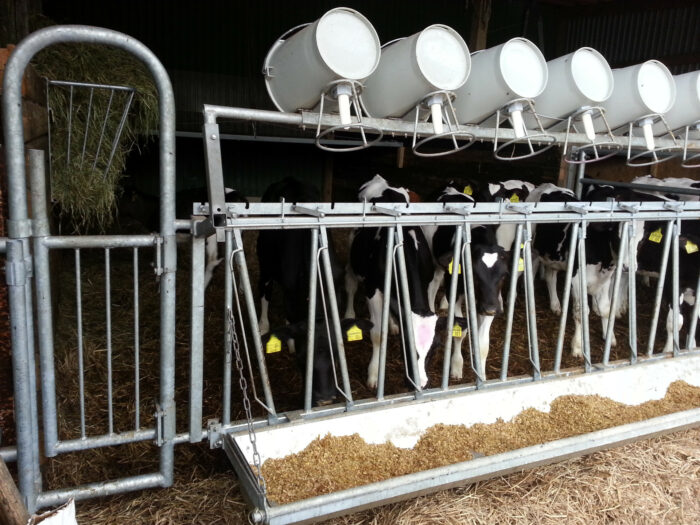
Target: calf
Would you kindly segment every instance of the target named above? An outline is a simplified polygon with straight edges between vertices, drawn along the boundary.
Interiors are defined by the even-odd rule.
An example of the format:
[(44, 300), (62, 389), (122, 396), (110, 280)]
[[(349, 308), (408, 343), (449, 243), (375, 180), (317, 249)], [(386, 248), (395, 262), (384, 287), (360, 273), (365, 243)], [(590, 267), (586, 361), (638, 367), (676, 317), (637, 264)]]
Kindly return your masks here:
[[(517, 180), (509, 180), (503, 182), (489, 183), (487, 187), (481, 191), (480, 200), (488, 202), (497, 202), (501, 199), (515, 203), (525, 202), (530, 194), (535, 188), (533, 183)], [(501, 224), (496, 229), (496, 236), (498, 244), (507, 252), (511, 252), (515, 236), (517, 226), (514, 224)]]
[[(387, 270), (386, 249), (388, 228), (372, 228), (355, 229), (350, 240), (350, 257), (346, 272), (347, 309), (345, 317), (354, 317), (354, 299), (359, 280), (364, 281), (364, 288), (373, 327), (371, 333), (373, 353), (368, 369), (367, 385), (371, 388), (377, 388), (381, 321), (384, 275)], [(421, 228), (416, 226), (404, 227), (404, 242), (402, 248), (406, 262), (408, 286), (411, 305), (411, 322), (417, 358), (420, 387), (425, 388), (428, 384), (426, 365), (435, 337), (438, 319), (428, 302), (427, 287), (433, 275), (433, 264), (430, 249)], [(409, 203), (409, 195), (407, 189), (390, 187), (381, 176), (377, 175), (360, 188), (359, 199), (374, 203), (391, 202)], [(397, 301), (393, 297), (389, 307), (396, 318), (399, 314)], [(391, 333), (397, 333), (399, 328), (392, 320), (390, 327)], [(409, 368), (413, 360), (408, 359)]]
[(650, 175), (647, 175), (634, 178), (632, 182), (636, 184), (645, 184), (649, 185), (660, 186), (659, 191), (639, 190), (669, 199), (685, 201), (696, 201), (700, 200), (700, 195), (681, 194), (677, 194), (669, 192), (665, 192), (662, 188), (683, 188), (696, 190), (700, 190), (700, 181), (695, 180), (688, 178), (680, 178), (670, 177), (663, 179), (658, 179)]
[[(324, 406), (332, 403), (337, 399), (336, 378), (334, 366), (337, 356), (337, 342), (334, 330), (330, 328), (330, 341), (328, 335), (328, 330), (324, 319), (320, 318), (315, 321), (314, 340), (314, 348), (312, 380), (312, 403), (317, 406)], [(291, 340), (305, 348), (307, 341), (307, 321), (302, 321), (276, 329), (262, 335), (262, 343), (264, 348), (269, 348), (270, 339), (275, 337), (280, 341)], [(363, 334), (369, 332), (372, 327), (372, 322), (362, 319), (343, 319), (340, 324), (345, 343), (361, 339)], [(296, 361), (303, 376), (306, 372), (307, 352), (296, 352)]]
[[(311, 231), (299, 229), (260, 230), (257, 241), (257, 253), (259, 268), (259, 292), (261, 303), (259, 326), (262, 334), (269, 330), (269, 305), (272, 295), (273, 282), (277, 282), (281, 287), (283, 295), (284, 316), (287, 322), (292, 324), (305, 320), (307, 316), (308, 293), (310, 280), (311, 244)], [(287, 177), (267, 188), (262, 197), (262, 202), (278, 202), (283, 198), (288, 202), (317, 202), (321, 199), (318, 190), (291, 177)], [(339, 280), (342, 274), (342, 267), (338, 264), (330, 232), (328, 232), (329, 252), (334, 282)], [(290, 349), (294, 352), (294, 342), (290, 339)]]
[[(472, 259), (475, 299), (478, 317), (478, 330), (480, 370), (485, 372), (485, 364), (489, 349), (489, 337), (490, 327), (495, 315), (502, 312), (500, 296), (502, 287), (508, 272), (507, 257), (504, 248), (498, 245), (495, 233), (496, 229), (492, 226), (476, 226), (471, 229), (472, 237), (470, 247)], [(461, 264), (459, 269), (451, 268), (453, 258), (456, 226), (439, 226), (436, 231), (432, 240), (432, 252), (437, 263), (433, 281), (431, 285), (444, 279), (446, 294), (450, 287), (451, 271), (461, 271)], [(451, 365), (451, 378), (461, 379), (463, 372), (463, 360), (461, 352), (461, 345), (465, 334), (454, 338)], [(473, 204), (473, 198), (448, 186), (438, 200), (442, 202)], [(462, 304), (464, 300), (464, 288), (459, 284), (455, 304), (455, 315), (463, 316)]]

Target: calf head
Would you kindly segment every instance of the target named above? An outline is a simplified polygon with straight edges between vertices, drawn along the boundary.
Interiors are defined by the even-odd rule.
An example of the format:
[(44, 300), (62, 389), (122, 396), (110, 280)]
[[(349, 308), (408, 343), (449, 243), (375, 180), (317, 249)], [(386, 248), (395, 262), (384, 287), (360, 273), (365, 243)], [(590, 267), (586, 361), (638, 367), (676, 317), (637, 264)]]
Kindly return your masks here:
[[(323, 406), (333, 403), (336, 399), (336, 378), (334, 364), (337, 354), (337, 349), (335, 333), (331, 325), (330, 330), (331, 337), (329, 342), (327, 325), (324, 319), (317, 319), (315, 323), (314, 336), (314, 353), (312, 377), (312, 403), (317, 406)], [(306, 345), (308, 333), (308, 326), (306, 320), (272, 330), (261, 337), (264, 348), (273, 336), (282, 341), (294, 339), (297, 344), (298, 349), (296, 353), (297, 363), (303, 376), (306, 372), (306, 366), (307, 360)], [(345, 343), (361, 340), (364, 334), (368, 334), (373, 325), (369, 320), (348, 318), (341, 321), (341, 329)]]
[(472, 243), (472, 250), (473, 278), (474, 283), (476, 307), (479, 314), (491, 316), (502, 313), (500, 297), (502, 287), (508, 272), (508, 258), (504, 249), (496, 244), (486, 245)]

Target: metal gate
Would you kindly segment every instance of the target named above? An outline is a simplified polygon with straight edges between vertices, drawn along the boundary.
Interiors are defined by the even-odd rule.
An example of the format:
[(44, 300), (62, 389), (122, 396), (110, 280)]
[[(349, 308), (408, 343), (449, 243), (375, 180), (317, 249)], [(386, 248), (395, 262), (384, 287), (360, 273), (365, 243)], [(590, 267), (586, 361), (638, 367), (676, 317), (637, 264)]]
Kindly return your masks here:
[[(175, 220), (174, 98), (166, 71), (148, 49), (125, 35), (104, 29), (70, 26), (45, 29), (30, 36), (16, 48), (5, 73), (3, 109), (10, 203), (9, 237), (6, 244), (12, 327), (17, 430), (17, 449), (0, 450), (5, 458), (17, 458), (22, 493), (30, 510), (58, 503), (70, 497), (86, 498), (172, 484), (174, 444), (207, 440), (212, 447), (223, 447), (233, 461), (248, 500), (259, 509), (254, 519), (281, 522), (338, 512), (430, 490), (589, 450), (583, 438), (530, 455), (518, 452), (482, 464), (479, 476), (457, 467), (413, 476), (390, 486), (364, 488), (288, 506), (271, 506), (250, 464), (255, 461), (256, 432), (322, 422), (363, 414), (448, 400), (462, 400), (477, 393), (547, 383), (572, 376), (588, 377), (594, 383), (608, 370), (645, 368), (631, 364), (676, 362), (692, 371), (698, 367), (698, 351), (690, 348), (699, 309), (695, 303), (687, 344), (678, 340), (677, 305), (674, 316), (676, 338), (672, 355), (655, 354), (652, 341), (646, 353), (637, 351), (636, 329), (630, 329), (630, 358), (611, 363), (609, 354), (614, 321), (609, 323), (602, 355), (592, 358), (587, 309), (582, 307), (584, 363), (580, 370), (564, 370), (561, 365), (575, 258), (569, 257), (552, 369), (542, 369), (538, 339), (531, 241), (533, 228), (537, 223), (570, 222), (574, 231), (569, 252), (579, 251), (579, 269), (584, 269), (586, 228), (597, 222), (617, 222), (623, 225), (619, 253), (623, 253), (639, 220), (666, 220), (664, 268), (677, 262), (681, 222), (700, 219), (700, 204), (615, 203), (581, 204), (480, 203), (472, 206), (447, 206), (437, 203), (374, 206), (366, 203), (265, 203), (233, 204), (225, 202), (218, 120), (227, 118), (278, 123), (320, 130), (340, 126), (337, 117), (306, 112), (293, 114), (212, 106), (204, 106), (204, 135), (210, 203), (194, 205), (192, 220)], [(43, 154), (30, 152), (31, 217), (28, 212), (21, 116), (20, 80), (28, 61), (42, 48), (60, 42), (93, 42), (121, 47), (145, 62), (156, 81), (160, 97), (160, 233), (152, 235), (52, 236), (48, 230)], [(454, 225), (457, 233), (453, 265), (464, 264), (464, 273), (453, 272), (448, 294), (447, 336), (442, 343), (443, 368), (438, 387), (425, 390), (417, 387), (389, 396), (380, 380), (376, 395), (355, 399), (340, 332), (340, 317), (328, 253), (329, 233), (339, 228), (386, 227), (391, 233), (386, 250), (393, 267), (384, 280), (385, 297), (400, 297), (404, 314), (411, 313), (403, 253), (404, 228), (411, 225)], [(325, 303), (316, 305), (317, 289), (327, 296), (326, 326), (338, 339), (337, 388), (343, 402), (319, 409), (311, 406), (311, 373), (306, 368), (303, 406), (280, 410), (260, 337), (244, 232), (281, 228), (310, 230), (312, 238), (308, 319), (314, 319)], [(504, 347), (491, 350), (501, 361), (499, 377), (489, 379), (472, 350), (467, 358), (475, 380), (449, 385), (449, 368), (457, 286), (466, 287), (467, 315), (473, 328), (477, 323), (470, 244), (471, 224), (514, 224), (517, 231), (507, 290)], [(78, 359), (80, 436), (68, 439), (59, 434), (57, 409), (50, 255), (55, 250), (74, 251)], [(152, 440), (159, 448), (159, 470), (148, 474), (49, 491), (42, 491), (38, 444), (42, 435), (45, 455)], [(92, 433), (84, 423), (86, 417), (81, 317), (81, 264), (89, 251), (104, 257), (104, 268), (107, 416), (106, 430)], [(133, 429), (114, 427), (110, 293), (111, 262), (116, 256), (131, 260), (135, 407)], [(139, 340), (139, 262), (152, 250), (159, 281), (159, 400), (152, 420), (140, 416)], [(189, 419), (186, 433), (175, 434), (176, 229), (190, 231), (192, 253), (189, 367)], [(204, 316), (209, 309), (223, 311), (220, 333), (223, 344), (222, 397), (216, 401), (218, 417), (203, 424), (204, 388)], [(508, 368), (520, 260), (524, 270), (524, 299), (530, 371), (513, 377)], [(205, 303), (204, 260), (206, 238), (213, 233), (225, 247), (224, 305)], [(700, 422), (700, 410), (626, 431), (624, 440)], [(415, 131), (430, 135), (428, 124), (374, 118), (371, 123), (385, 132), (409, 136)], [(253, 387), (242, 395), (247, 418), (235, 419), (232, 403), (235, 384)], [(554, 132), (556, 143), (586, 146), (585, 135)], [(470, 127), (468, 135), (493, 142), (494, 129)], [(387, 353), (388, 300), (382, 312), (382, 355)], [(41, 403), (38, 407), (34, 357), (36, 332), (39, 359)], [(417, 372), (410, 330), (406, 331), (406, 354)], [(657, 289), (653, 318), (659, 317), (663, 276)], [(477, 349), (476, 330), (470, 330), (465, 347)], [(240, 434), (250, 439), (253, 457), (241, 448)], [(618, 443), (624, 439), (618, 435), (602, 437), (600, 443)], [(645, 148), (643, 140), (630, 138), (630, 147)], [(586, 290), (585, 271), (578, 271), (581, 288)], [(637, 321), (634, 307), (630, 307), (630, 327)], [(314, 349), (311, 342), (305, 350), (311, 363)], [(383, 357), (379, 377), (387, 375)], [(634, 294), (635, 284), (632, 278), (628, 293)], [(614, 284), (620, 288), (620, 269)]]

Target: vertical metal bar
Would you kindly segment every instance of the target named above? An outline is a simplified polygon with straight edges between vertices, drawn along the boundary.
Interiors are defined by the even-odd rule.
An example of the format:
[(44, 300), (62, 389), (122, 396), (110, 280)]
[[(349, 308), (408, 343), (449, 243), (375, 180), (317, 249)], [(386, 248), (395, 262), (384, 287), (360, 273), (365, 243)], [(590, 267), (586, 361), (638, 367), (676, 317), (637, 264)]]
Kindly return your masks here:
[(108, 247), (105, 251), (105, 298), (106, 320), (106, 338), (107, 360), (107, 391), (108, 413), (108, 431), (111, 435), (114, 431), (113, 424), (113, 387), (112, 364), (112, 337), (111, 314), (111, 273), (110, 250)]
[(390, 311), (391, 287), (393, 271), (393, 256), (395, 241), (395, 232), (394, 228), (386, 227), (387, 241), (386, 241), (385, 270), (383, 288), (383, 297), (381, 323), (379, 361), (377, 389), (377, 399), (381, 400), (384, 399), (384, 391), (386, 359), (386, 353), (388, 341), (388, 330)]
[(581, 223), (579, 234), (578, 253), (579, 273), (579, 280), (581, 292), (580, 303), (581, 301), (581, 327), (583, 348), (584, 368), (586, 372), (591, 372), (590, 343), (589, 318), (587, 281), (586, 268), (586, 246), (585, 246), (587, 230), (587, 223), (584, 219)]
[(140, 328), (139, 324), (140, 318), (139, 305), (140, 307), (139, 294), (138, 247), (133, 247), (133, 276), (134, 288), (133, 293), (134, 315), (134, 364), (135, 406), (135, 430), (139, 430), (140, 426)]
[(662, 254), (659, 271), (659, 277), (657, 282), (654, 305), (651, 322), (649, 335), (649, 339), (647, 347), (647, 355), (650, 356), (653, 354), (655, 343), (659, 317), (667, 271), (671, 242), (673, 235), (673, 225), (674, 221), (670, 219), (667, 223)]
[(82, 169), (82, 167), (85, 155), (87, 139), (89, 133), (90, 127), (90, 121), (92, 110), (92, 104), (94, 93), (94, 89), (92, 86), (90, 89), (90, 94), (89, 98), (85, 129), (84, 138), (82, 148), (80, 164), (80, 168)]
[[(231, 392), (232, 360), (232, 345), (231, 334), (226, 328), (228, 321), (227, 315), (224, 315), (224, 352), (223, 379), (222, 422), (225, 426), (231, 422)], [(224, 314), (233, 308), (233, 279), (231, 266), (228, 263), (225, 268), (225, 295)], [(231, 253), (233, 248), (233, 233), (230, 229), (225, 231), (225, 252), (227, 255)]]
[(630, 354), (631, 362), (635, 362), (637, 358), (637, 336), (636, 293), (636, 282), (637, 260), (636, 246), (634, 243), (637, 225), (635, 220), (631, 220), (628, 226), (629, 230), (627, 256), (628, 254), (628, 275), (629, 286), (628, 295), (629, 325), (629, 336)]
[(104, 181), (111, 166), (112, 161), (126, 120), (130, 106), (134, 96), (134, 90), (131, 90), (127, 101), (124, 108), (121, 119), (116, 130), (107, 164), (105, 168), (103, 176)]
[(614, 281), (610, 306), (610, 313), (608, 319), (608, 324), (604, 335), (605, 339), (603, 357), (602, 363), (605, 368), (609, 363), (609, 358), (614, 330), (615, 316), (619, 299), (619, 292), (621, 283), (623, 263), (627, 252), (626, 248), (628, 244), (628, 230), (626, 224), (622, 229), (622, 236), (620, 240), (618, 251), (619, 256), (615, 271)]
[[(448, 294), (448, 307), (446, 329), (446, 333), (444, 345), (444, 353), (442, 380), (441, 388), (446, 391), (449, 385), (449, 381), (451, 362), (451, 355), (453, 343), (453, 338), (452, 333), (454, 325), (455, 304), (461, 264), (462, 228), (458, 225), (455, 229), (452, 269)], [(461, 351), (461, 349), (456, 349), (456, 351)]]
[(526, 297), (530, 359), (533, 366), (533, 378), (538, 381), (541, 377), (536, 318), (536, 311), (533, 275), (533, 271), (531, 251), (531, 222), (528, 220), (525, 227), (526, 233), (524, 252), (524, 263), (525, 270), (524, 274), (526, 287)]
[(405, 328), (405, 334), (408, 345), (408, 358), (412, 364), (413, 376), (413, 380), (418, 391), (420, 390), (420, 378), (417, 361), (417, 355), (413, 330), (411, 303), (410, 298), (407, 281), (407, 273), (404, 249), (404, 242), (403, 229), (401, 225), (396, 224), (396, 237), (399, 248), (397, 252), (399, 289), (401, 294)]
[[(313, 371), (315, 354), (314, 350), (315, 344), (316, 309), (318, 274), (318, 263), (317, 256), (319, 240), (319, 233), (318, 229), (311, 229), (309, 233), (311, 237), (310, 258), (308, 303), (307, 320), (307, 353), (306, 362), (304, 400), (304, 412), (310, 412), (312, 407)], [(329, 344), (330, 352), (333, 346)]]
[(75, 249), (75, 270), (76, 292), (76, 307), (77, 329), (78, 362), (79, 386), (79, 396), (80, 418), (81, 437), (86, 438), (85, 419), (84, 360), (83, 331), (82, 293), (81, 290), (81, 258), (80, 249)]
[(100, 136), (94, 158), (92, 168), (94, 170), (96, 166), (97, 159), (98, 159), (106, 128), (109, 117), (111, 106), (114, 95), (114, 90), (110, 90), (110, 95), (107, 106), (106, 111), (103, 122)]
[(332, 323), (336, 338), (337, 343), (338, 359), (341, 371), (341, 376), (348, 406), (352, 406), (353, 402), (352, 393), (349, 377), (344, 347), (344, 340), (340, 324), (340, 317), (338, 309), (338, 304), (330, 259), (327, 231), (325, 226), (320, 226), (321, 262), (323, 271), (325, 276)]
[(67, 147), (66, 166), (69, 167), (70, 165), (71, 143), (72, 121), (73, 97), (73, 87), (71, 84), (70, 88), (69, 103), (68, 125), (67, 142)]
[(38, 468), (38, 458), (34, 457), (34, 452), (32, 431), (31, 396), (29, 376), (31, 372), (29, 368), (28, 357), (26, 316), (31, 314), (26, 310), (25, 298), (26, 274), (24, 264), (22, 240), (8, 240), (7, 245), (7, 263), (6, 270), (10, 311), (12, 342), (12, 359), (14, 386), (17, 451), (17, 464), (20, 490), (23, 496), (25, 505), (31, 513), (36, 509), (36, 492), (35, 481)]
[(462, 248), (463, 253), (462, 257), (464, 261), (464, 272), (463, 277), (466, 287), (466, 303), (470, 325), (470, 335), (472, 343), (472, 349), (470, 359), (472, 363), (472, 367), (476, 373), (476, 385), (478, 389), (485, 380), (485, 370), (481, 370), (480, 347), (480, 343), (478, 335), (478, 325), (473, 277), (473, 264), (471, 250), (471, 225), (466, 222), (463, 224), (464, 240)]
[(560, 371), (566, 323), (570, 299), (574, 263), (576, 259), (575, 253), (580, 225), (578, 222), (571, 224), (570, 240), (568, 248), (568, 258), (561, 305), (561, 314), (555, 354), (554, 367), (554, 371), (557, 375)]
[(514, 314), (514, 310), (519, 273), (518, 269), (521, 256), (522, 232), (523, 228), (523, 224), (517, 224), (511, 268), (511, 277), (508, 290), (506, 321), (500, 380), (504, 382), (507, 378), (508, 367)]
[(40, 150), (29, 150), (31, 198), (33, 221), (32, 228), (35, 271), (34, 272), (36, 300), (37, 329), (40, 357), (42, 412), (44, 436), (44, 451), (47, 457), (55, 456), (54, 448), (57, 439), (57, 426), (55, 392), (53, 348), (53, 323), (49, 260), (49, 252), (43, 242), (50, 233), (49, 228), (47, 208), (45, 162), (44, 152)]
[(206, 238), (191, 236), (191, 306), (190, 349), (190, 395), (189, 399), (190, 407), (190, 417), (189, 430), (191, 443), (197, 443), (201, 441), (202, 427), (203, 366), (204, 309), (204, 282), (205, 260), (205, 248)]
[(693, 307), (689, 326), (688, 331), (687, 342), (687, 346), (686, 344), (688, 350), (695, 350), (695, 345), (696, 333), (698, 317), (700, 313), (700, 270), (699, 272), (697, 284), (695, 290), (695, 302)]
[(218, 218), (225, 214), (225, 195), (219, 131), (219, 126), (215, 123), (205, 122), (203, 129), (204, 148), (206, 167), (208, 195), (212, 222), (215, 226), (219, 226), (218, 222)]
[(679, 320), (680, 310), (679, 300), (680, 296), (679, 283), (679, 260), (680, 256), (679, 247), (679, 239), (681, 228), (681, 221), (679, 216), (674, 226), (673, 237), (672, 281), (673, 315), (672, 319), (673, 343), (673, 353), (674, 357), (679, 355)]
[(579, 159), (580, 163), (578, 165), (576, 181), (575, 186), (575, 192), (576, 196), (580, 201), (583, 190), (583, 185), (581, 180), (585, 175), (585, 161), (584, 163), (586, 157), (585, 152), (581, 151), (579, 153)]
[(240, 230), (234, 228), (235, 253), (234, 258), (239, 274), (242, 288), (245, 298), (254, 345), (260, 373), (260, 377), (263, 388), (265, 403), (271, 412), (272, 416), (276, 415), (269, 378), (266, 366), (263, 352), (255, 306), (255, 301), (253, 297), (251, 286), (244, 253), (242, 249), (243, 245)]

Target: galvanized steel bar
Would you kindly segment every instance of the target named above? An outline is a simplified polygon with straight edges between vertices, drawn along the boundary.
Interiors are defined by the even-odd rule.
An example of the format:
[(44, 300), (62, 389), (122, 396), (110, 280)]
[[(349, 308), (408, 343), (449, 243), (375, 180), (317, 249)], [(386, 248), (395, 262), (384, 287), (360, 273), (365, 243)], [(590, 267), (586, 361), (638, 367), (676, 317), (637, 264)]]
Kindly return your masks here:
[(637, 259), (635, 240), (637, 224), (635, 220), (631, 220), (627, 226), (629, 228), (628, 239), (629, 242), (627, 250), (628, 260), (628, 301), (629, 323), (628, 331), (629, 335), (630, 356), (631, 362), (635, 362), (638, 356), (637, 345), (637, 324), (636, 283)]
[(401, 304), (403, 309), (404, 325), (400, 328), (404, 334), (408, 346), (406, 359), (411, 362), (413, 375), (412, 379), (416, 387), (418, 393), (421, 389), (420, 375), (418, 368), (416, 347), (413, 329), (411, 303), (407, 280), (407, 271), (404, 250), (404, 239), (402, 226), (397, 224), (395, 227), (396, 231), (397, 250), (396, 251), (398, 275), (398, 281), (397, 285), (401, 299)]
[[(102, 144), (106, 128), (106, 125), (108, 121), (112, 103), (114, 95), (114, 91), (110, 91), (110, 95), (107, 106), (104, 118), (102, 125), (100, 136), (94, 158), (93, 162), (92, 169), (95, 170), (97, 159), (98, 161), (100, 151)], [(73, 89), (71, 85), (71, 94)], [(104, 175), (103, 178), (104, 181)]]
[(393, 255), (395, 243), (395, 232), (394, 228), (386, 228), (387, 236), (385, 258), (385, 270), (383, 288), (383, 297), (381, 323), (377, 391), (377, 399), (381, 400), (384, 399), (384, 391), (386, 372), (386, 355), (389, 331), (390, 304), (392, 276), (393, 274)]
[(30, 512), (36, 511), (36, 489), (35, 482), (39, 465), (39, 458), (34, 455), (32, 424), (31, 397), (36, 394), (30, 390), (30, 374), (35, 372), (29, 368), (27, 326), (25, 319), (31, 313), (26, 310), (25, 291), (27, 280), (22, 240), (12, 240), (7, 242), (7, 254), (6, 275), (11, 319), (12, 351), (12, 365), (14, 385), (15, 426), (16, 426), (18, 485), (23, 497), (25, 505)]
[(106, 348), (107, 370), (107, 395), (108, 427), (110, 435), (114, 432), (113, 417), (113, 384), (112, 361), (112, 347), (111, 304), (111, 265), (110, 250), (105, 248), (105, 310), (106, 332)]
[(71, 143), (72, 122), (73, 106), (73, 98), (74, 90), (72, 84), (69, 88), (69, 100), (68, 123), (67, 143), (66, 148), (66, 167), (70, 167)]
[(328, 299), (331, 315), (332, 327), (334, 331), (337, 343), (338, 358), (347, 406), (352, 406), (353, 400), (346, 359), (344, 345), (344, 339), (340, 324), (340, 318), (334, 280), (329, 251), (329, 244), (326, 226), (320, 226), (319, 230), (320, 234), (319, 242), (321, 251), (321, 264), (323, 272), (325, 276)]
[(142, 234), (140, 235), (109, 235), (99, 236), (95, 235), (71, 236), (53, 236), (47, 237), (42, 241), (45, 246), (50, 249), (108, 248), (152, 247), (157, 245), (159, 236), (155, 234)]
[(145, 441), (153, 441), (156, 437), (156, 430), (152, 428), (146, 429), (94, 436), (83, 438), (60, 441), (55, 447), (56, 454), (60, 454), (79, 451), (140, 442)]
[[(86, 150), (87, 140), (89, 134), (90, 126), (90, 119), (91, 117), (93, 104), (92, 104), (94, 93), (94, 88), (90, 87), (90, 94), (88, 104), (88, 110), (87, 112), (85, 129), (81, 154), (80, 165), (81, 170), (83, 165)], [(49, 80), (49, 85), (53, 84)]]
[(318, 229), (313, 229), (309, 232), (311, 237), (308, 299), (307, 322), (307, 333), (306, 364), (304, 388), (304, 411), (309, 412), (312, 407), (313, 371), (315, 355), (315, 338), (317, 287), (318, 279), (321, 278), (318, 271), (318, 261), (317, 257), (318, 253), (319, 235)]
[(77, 331), (78, 370), (79, 394), (80, 420), (81, 438), (86, 438), (85, 417), (85, 399), (84, 358), (83, 331), (83, 320), (82, 297), (81, 285), (82, 281), (81, 272), (81, 258), (80, 249), (75, 249), (75, 271), (76, 293), (76, 309)]
[(576, 249), (580, 224), (574, 223), (570, 225), (570, 239), (568, 249), (568, 257), (561, 306), (561, 311), (554, 363), (554, 371), (556, 375), (560, 373), (566, 324), (570, 299), (573, 274)]
[[(449, 382), (451, 363), (451, 355), (453, 348), (453, 333), (455, 309), (455, 304), (461, 266), (462, 228), (456, 226), (454, 238), (452, 267), (449, 290), (446, 290), (448, 301), (448, 313), (447, 311), (445, 338), (443, 356), (443, 368), (441, 388), (445, 390), (449, 387)], [(461, 351), (460, 347), (453, 351)], [(430, 305), (431, 310), (435, 305)], [(463, 340), (460, 336), (459, 341)]]
[(244, 294), (255, 351), (258, 364), (265, 402), (271, 416), (276, 416), (275, 408), (273, 399), (260, 336), (260, 331), (256, 314), (255, 303), (252, 291), (243, 248), (243, 243), (240, 230), (234, 228), (234, 260), (240, 276), (241, 286)]
[(511, 276), (507, 300), (507, 310), (505, 319), (506, 323), (504, 335), (504, 344), (502, 354), (502, 362), (500, 380), (505, 381), (507, 377), (514, 313), (514, 311), (519, 273), (518, 269), (521, 258), (521, 249), (523, 224), (518, 224), (516, 228), (516, 233), (514, 243), (514, 249), (512, 253), (511, 272)]
[(204, 299), (205, 246), (206, 238), (193, 236), (191, 238), (191, 278), (190, 347), (189, 431), (191, 442), (195, 443), (201, 441), (202, 425), (203, 369), (204, 308)]
[(674, 221), (667, 221), (665, 232), (663, 248), (659, 271), (659, 277), (657, 283), (654, 303), (649, 335), (649, 339), (647, 347), (647, 355), (650, 356), (653, 354), (655, 343), (659, 317), (667, 271), (673, 230)]
[[(222, 396), (222, 423), (225, 425), (230, 423), (231, 419), (231, 387), (233, 358), (232, 339), (231, 333), (228, 327), (229, 319), (225, 312), (233, 311), (233, 280), (232, 269), (230, 265), (226, 264), (225, 268), (224, 299), (224, 324), (223, 328), (224, 340), (224, 354)], [(227, 255), (226, 260), (229, 260), (229, 254), (231, 254), (233, 249), (233, 233), (230, 229), (225, 231), (225, 252)]]
[(672, 282), (672, 322), (673, 344), (673, 353), (674, 357), (679, 355), (680, 348), (679, 345), (679, 323), (680, 309), (679, 300), (680, 294), (679, 277), (680, 255), (680, 244), (679, 239), (681, 231), (681, 221), (679, 217), (674, 225), (673, 236)]
[(472, 368), (476, 374), (476, 384), (477, 388), (481, 387), (486, 378), (485, 371), (481, 369), (480, 349), (480, 343), (478, 335), (478, 322), (475, 297), (475, 290), (473, 278), (473, 264), (471, 250), (471, 232), (470, 225), (465, 222), (463, 226), (464, 240), (462, 247), (462, 258), (464, 262), (463, 284), (465, 288), (466, 304), (469, 322), (471, 343), (470, 360)]
[(134, 314), (134, 392), (135, 398), (134, 402), (135, 406), (134, 425), (135, 430), (139, 430), (140, 426), (140, 331), (139, 292), (138, 247), (133, 248), (133, 280), (134, 286), (133, 290)]
[(605, 333), (603, 335), (605, 339), (602, 363), (604, 367), (608, 366), (616, 316), (615, 314), (619, 300), (619, 292), (621, 284), (623, 263), (627, 251), (628, 239), (628, 229), (625, 224), (622, 229), (622, 235), (618, 249), (618, 260), (615, 269), (613, 288), (611, 296), (610, 311), (608, 322)]
[(538, 381), (541, 377), (538, 341), (536, 321), (536, 310), (533, 278), (534, 280), (531, 250), (531, 244), (532, 240), (531, 231), (531, 222), (528, 220), (525, 225), (524, 259), (525, 294), (527, 308), (528, 332), (530, 359), (533, 366), (533, 378)]
[[(103, 175), (103, 180), (105, 179), (108, 173), (112, 163), (113, 159), (118, 143), (120, 137), (134, 96), (134, 89), (129, 94), (128, 98), (125, 104), (122, 115), (113, 139), (112, 147), (110, 153)], [(111, 91), (114, 93), (114, 90)]]
[(687, 349), (691, 351), (695, 349), (695, 342), (698, 317), (700, 314), (700, 269), (699, 271), (697, 284), (695, 290), (695, 302), (692, 311), (688, 330), (687, 343)]
[(579, 232), (578, 253), (579, 281), (581, 292), (580, 302), (581, 306), (581, 317), (582, 349), (584, 361), (584, 368), (586, 372), (591, 372), (590, 343), (588, 299), (587, 282), (587, 270), (586, 249), (587, 221), (582, 220)]

